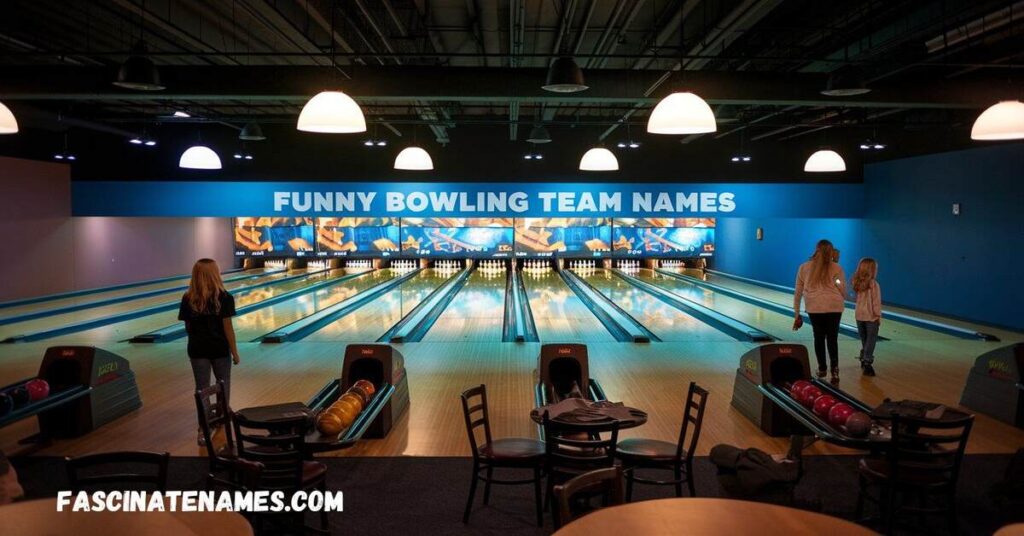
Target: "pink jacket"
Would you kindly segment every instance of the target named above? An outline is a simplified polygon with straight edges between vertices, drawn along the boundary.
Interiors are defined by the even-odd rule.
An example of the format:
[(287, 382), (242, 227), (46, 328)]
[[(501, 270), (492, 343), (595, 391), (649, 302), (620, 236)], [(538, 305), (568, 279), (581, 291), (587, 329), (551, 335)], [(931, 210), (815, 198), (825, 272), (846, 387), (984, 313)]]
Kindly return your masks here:
[(800, 266), (796, 278), (794, 298), (794, 311), (799, 312), (801, 308), (801, 297), (803, 299), (807, 313), (827, 313), (831, 312), (840, 313), (844, 311), (846, 290), (845, 285), (846, 278), (842, 267), (837, 263), (831, 263), (829, 278), (830, 284), (822, 285), (810, 280), (813, 268), (813, 261), (807, 261)]
[(881, 317), (881, 292), (880, 287), (877, 281), (872, 281), (869, 289), (863, 292), (857, 292), (856, 301), (855, 317), (857, 321), (866, 321), (868, 322), (879, 321)]

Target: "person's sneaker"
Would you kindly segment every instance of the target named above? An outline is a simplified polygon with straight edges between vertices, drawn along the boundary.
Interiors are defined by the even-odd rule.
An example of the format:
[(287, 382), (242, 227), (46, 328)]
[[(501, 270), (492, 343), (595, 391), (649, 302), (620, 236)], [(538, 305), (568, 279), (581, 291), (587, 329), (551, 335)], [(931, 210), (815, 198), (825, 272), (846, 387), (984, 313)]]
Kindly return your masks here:
[(821, 368), (817, 370), (817, 377), (820, 378), (825, 378), (827, 374), (827, 369)]
[(863, 374), (865, 376), (874, 376), (876, 375), (872, 365), (868, 364), (869, 365), (864, 365)]
[(830, 383), (834, 385), (838, 385), (840, 380), (839, 376), (839, 372), (838, 369), (832, 369), (831, 374)]
[(860, 367), (863, 369), (867, 366), (864, 361), (863, 358), (859, 358)]

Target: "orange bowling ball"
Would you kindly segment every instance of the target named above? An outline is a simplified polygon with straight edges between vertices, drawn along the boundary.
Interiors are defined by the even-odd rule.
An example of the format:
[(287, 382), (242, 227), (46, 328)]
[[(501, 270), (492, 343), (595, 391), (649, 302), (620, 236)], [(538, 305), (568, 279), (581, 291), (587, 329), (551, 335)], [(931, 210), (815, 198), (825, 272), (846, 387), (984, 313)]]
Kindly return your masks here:
[(341, 424), (343, 428), (347, 428), (352, 425), (355, 420), (358, 414), (351, 406), (346, 404), (342, 406), (339, 410), (339, 414), (341, 418)]
[(350, 402), (356, 407), (357, 411), (362, 411), (364, 406), (364, 402), (362, 398), (355, 394), (349, 392), (344, 394), (340, 399)]
[(362, 379), (355, 382), (352, 386), (357, 386), (362, 388), (366, 392), (368, 396), (372, 396), (376, 390), (373, 383), (364, 379)]
[(341, 407), (345, 408), (353, 413), (354, 416), (360, 413), (362, 408), (351, 398), (342, 398), (335, 402), (334, 406)]
[(317, 428), (320, 433), (327, 436), (336, 435), (345, 427), (342, 420), (337, 416), (333, 414), (324, 412), (317, 420)]
[(362, 400), (364, 408), (368, 404), (371, 399), (371, 397), (366, 390), (359, 386), (351, 386), (345, 394), (352, 394), (357, 396)]
[(332, 405), (325, 410), (322, 414), (328, 414), (336, 416), (340, 420), (342, 420), (342, 416), (344, 411), (341, 407), (335, 406)]

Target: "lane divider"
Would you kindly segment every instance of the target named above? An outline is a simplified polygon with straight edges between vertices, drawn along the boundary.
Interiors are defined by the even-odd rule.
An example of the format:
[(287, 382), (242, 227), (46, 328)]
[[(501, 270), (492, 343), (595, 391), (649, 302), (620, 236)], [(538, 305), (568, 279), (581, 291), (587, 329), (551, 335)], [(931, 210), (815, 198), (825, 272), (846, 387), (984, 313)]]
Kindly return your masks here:
[(622, 309), (603, 294), (595, 289), (571, 270), (562, 269), (558, 271), (565, 282), (580, 298), (583, 302), (598, 318), (619, 342), (649, 343), (653, 341), (660, 342), (659, 338)]
[(418, 342), (429, 330), (448, 304), (466, 283), (471, 273), (476, 266), (466, 268), (453, 276), (430, 294), (411, 311), (375, 342)]
[(670, 292), (625, 273), (617, 269), (611, 271), (630, 284), (650, 294), (664, 302), (690, 315), (739, 341), (760, 342), (765, 342), (777, 340), (775, 337), (760, 330), (689, 299)]
[(512, 297), (514, 301), (517, 315), (517, 325), (520, 326), (524, 342), (539, 342), (539, 337), (533, 316), (524, 282), (518, 270), (512, 270), (513, 284), (513, 292)]

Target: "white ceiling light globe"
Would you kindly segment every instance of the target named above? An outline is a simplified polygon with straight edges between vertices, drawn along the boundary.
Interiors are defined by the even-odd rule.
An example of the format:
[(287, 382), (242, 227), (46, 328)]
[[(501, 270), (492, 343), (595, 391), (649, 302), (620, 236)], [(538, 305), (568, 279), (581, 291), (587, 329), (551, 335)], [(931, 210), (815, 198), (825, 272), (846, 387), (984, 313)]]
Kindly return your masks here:
[(581, 159), (579, 166), (580, 171), (615, 171), (619, 169), (617, 158), (610, 150), (602, 147), (595, 147), (588, 150)]
[(357, 133), (366, 131), (366, 125), (364, 116), (360, 107), (351, 97), (340, 91), (324, 91), (311, 98), (304, 106), (298, 118), (297, 129), (301, 131), (320, 133)]
[(691, 92), (676, 92), (662, 99), (653, 110), (648, 120), (647, 129), (648, 133), (681, 135), (696, 134), (714, 132), (718, 129), (714, 115), (710, 107), (702, 98)]
[(0, 103), (0, 135), (5, 134), (14, 134), (19, 131), (19, 127), (15, 117), (9, 108), (8, 108), (2, 103)]
[(403, 149), (397, 156), (394, 163), (394, 169), (399, 170), (411, 170), (416, 171), (429, 170), (433, 169), (432, 159), (427, 151), (419, 147), (413, 146)]
[(1002, 101), (988, 108), (978, 116), (972, 127), (971, 138), (975, 140), (1001, 140), (1024, 139), (1024, 104), (1020, 101)]
[(835, 151), (827, 149), (823, 149), (817, 151), (810, 156), (805, 163), (804, 172), (838, 172), (845, 171), (846, 167), (844, 159)]
[(197, 145), (189, 148), (183, 152), (179, 160), (179, 167), (187, 169), (214, 170), (222, 168), (221, 160), (215, 151), (205, 146)]

